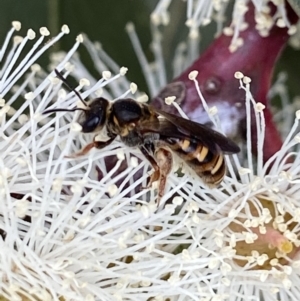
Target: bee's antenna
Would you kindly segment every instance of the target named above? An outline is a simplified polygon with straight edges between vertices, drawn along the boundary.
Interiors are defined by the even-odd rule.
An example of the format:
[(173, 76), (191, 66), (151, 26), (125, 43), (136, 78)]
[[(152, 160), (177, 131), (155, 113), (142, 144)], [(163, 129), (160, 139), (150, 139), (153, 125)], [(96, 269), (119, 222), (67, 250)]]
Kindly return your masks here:
[(74, 92), (85, 106), (88, 107), (88, 105), (82, 98), (79, 92), (69, 85), (67, 81), (63, 76), (61, 72), (56, 69), (54, 69), (55, 72), (58, 78), (62, 80), (62, 81), (69, 89), (69, 90)]
[(85, 111), (86, 111), (85, 109), (81, 108), (68, 109), (56, 108), (58, 109), (53, 109), (47, 110), (42, 113), (43, 115), (45, 114), (49, 114), (57, 112), (73, 112), (78, 110)]

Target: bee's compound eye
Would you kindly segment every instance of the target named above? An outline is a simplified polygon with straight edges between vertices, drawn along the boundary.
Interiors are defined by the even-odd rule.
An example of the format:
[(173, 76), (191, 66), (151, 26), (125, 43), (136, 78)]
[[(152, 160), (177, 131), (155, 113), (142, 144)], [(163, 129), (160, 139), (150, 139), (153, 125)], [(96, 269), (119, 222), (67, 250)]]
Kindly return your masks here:
[(87, 119), (81, 124), (82, 128), (82, 132), (87, 133), (93, 132), (99, 125), (100, 124), (100, 120), (99, 116), (95, 115), (91, 116), (90, 115), (88, 119)]
[(107, 107), (108, 109), (109, 104), (108, 100), (107, 100), (103, 98), (95, 98), (89, 105), (89, 109), (85, 111), (85, 114), (82, 114), (80, 119), (81, 121), (80, 123), (82, 127), (82, 132), (86, 133), (90, 133), (95, 131), (96, 129), (99, 130), (103, 127), (106, 121)]

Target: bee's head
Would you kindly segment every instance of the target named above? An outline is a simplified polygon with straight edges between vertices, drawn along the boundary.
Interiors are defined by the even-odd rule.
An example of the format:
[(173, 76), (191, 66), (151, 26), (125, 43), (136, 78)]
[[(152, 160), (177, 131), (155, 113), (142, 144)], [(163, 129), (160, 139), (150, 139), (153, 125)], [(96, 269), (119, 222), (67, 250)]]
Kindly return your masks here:
[(86, 106), (86, 108), (82, 108), (64, 109), (60, 108), (47, 110), (42, 113), (45, 114), (49, 114), (57, 112), (66, 112), (83, 111), (79, 118), (78, 122), (82, 127), (82, 133), (90, 133), (100, 131), (103, 127), (106, 121), (107, 117), (107, 113), (109, 104), (108, 100), (101, 98), (97, 98), (93, 100), (92, 99), (91, 103)]
[(64, 109), (60, 108), (56, 109), (52, 109), (44, 111), (43, 114), (49, 114), (57, 112), (72, 112), (80, 110), (82, 113), (79, 118), (78, 122), (82, 127), (82, 132), (86, 133), (90, 133), (100, 131), (103, 127), (106, 121), (109, 104), (108, 100), (101, 97), (96, 99), (92, 100), (89, 104), (84, 101), (78, 91), (71, 87), (63, 76), (61, 72), (56, 69), (55, 68), (55, 72), (58, 78), (60, 78), (67, 87), (76, 94), (85, 107), (86, 108), (81, 108), (77, 107), (72, 109)]
[(78, 121), (79, 123), (82, 127), (82, 132), (84, 133), (88, 133), (100, 131), (103, 127), (104, 126), (107, 119), (107, 114), (109, 105), (109, 101), (101, 97), (93, 100), (91, 102), (88, 106), (83, 112), (80, 116)]

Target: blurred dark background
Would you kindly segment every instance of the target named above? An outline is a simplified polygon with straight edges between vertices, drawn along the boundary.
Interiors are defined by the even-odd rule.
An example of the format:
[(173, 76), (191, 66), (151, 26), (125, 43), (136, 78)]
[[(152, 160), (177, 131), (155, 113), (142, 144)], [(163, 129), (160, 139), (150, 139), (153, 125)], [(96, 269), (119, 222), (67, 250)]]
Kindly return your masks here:
[[(50, 31), (52, 36), (57, 34), (63, 24), (67, 24), (71, 30), (70, 34), (61, 39), (50, 51), (67, 50), (73, 46), (76, 36), (80, 33), (86, 33), (92, 41), (99, 41), (107, 53), (120, 65), (130, 67), (128, 75), (129, 79), (137, 83), (140, 89), (147, 91), (147, 87), (127, 33), (124, 28), (128, 22), (133, 22), (145, 53), (150, 60), (152, 56), (150, 49), (151, 36), (150, 31), (150, 15), (159, 0), (90, 0), (86, 1), (78, 0), (32, 0), (28, 1), (16, 0), (0, 0), (0, 43), (2, 43), (6, 34), (11, 27), (11, 22), (18, 19), (22, 24), (22, 29), (18, 34), (24, 36), (30, 27), (39, 35), (39, 27), (46, 26)], [(173, 1), (170, 7), (171, 13), (171, 24), (163, 29), (165, 38), (163, 42), (165, 57), (170, 64), (177, 43), (184, 40), (188, 31), (184, 23), (186, 19), (186, 3), (182, 1)], [(299, 74), (300, 66), (300, 52), (287, 47), (277, 66), (276, 71), (284, 70), (288, 72), (288, 77), (290, 92), (292, 96), (299, 94), (300, 84)], [(203, 49), (212, 41), (215, 30), (213, 25), (201, 31), (201, 49)], [(93, 73), (92, 63), (86, 51), (81, 46), (80, 54), (82, 60), (88, 68)], [(45, 54), (40, 64), (47, 65)]]

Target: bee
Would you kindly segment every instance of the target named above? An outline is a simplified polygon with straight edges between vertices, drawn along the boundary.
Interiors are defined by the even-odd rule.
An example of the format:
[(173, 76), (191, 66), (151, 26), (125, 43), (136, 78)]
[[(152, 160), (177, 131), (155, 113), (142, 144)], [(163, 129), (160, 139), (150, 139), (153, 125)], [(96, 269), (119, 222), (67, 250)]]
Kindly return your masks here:
[(153, 167), (154, 171), (151, 175), (147, 188), (151, 187), (153, 182), (158, 181), (157, 201), (158, 205), (160, 200), (164, 194), (167, 178), (172, 169), (173, 161), (173, 155), (177, 156), (191, 168), (196, 173), (203, 183), (211, 187), (216, 187), (223, 179), (226, 173), (226, 166), (224, 158), (224, 154), (234, 154), (240, 151), (239, 146), (222, 134), (202, 124), (170, 114), (146, 104), (138, 102), (130, 98), (119, 99), (113, 102), (101, 97), (92, 100), (88, 103), (85, 102), (77, 91), (69, 86), (65, 79), (59, 71), (55, 69), (56, 75), (77, 95), (84, 105), (84, 108), (77, 107), (73, 109), (54, 109), (43, 111), (44, 115), (61, 111), (71, 112), (79, 110), (82, 111), (78, 120), (82, 128), (82, 133), (93, 133), (97, 134), (102, 131), (106, 131), (107, 137), (107, 141), (98, 141), (94, 138), (92, 142), (87, 145), (79, 152), (68, 157), (78, 157), (86, 154), (93, 148), (101, 149), (109, 145), (118, 137), (126, 146), (138, 148)]

